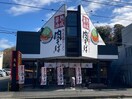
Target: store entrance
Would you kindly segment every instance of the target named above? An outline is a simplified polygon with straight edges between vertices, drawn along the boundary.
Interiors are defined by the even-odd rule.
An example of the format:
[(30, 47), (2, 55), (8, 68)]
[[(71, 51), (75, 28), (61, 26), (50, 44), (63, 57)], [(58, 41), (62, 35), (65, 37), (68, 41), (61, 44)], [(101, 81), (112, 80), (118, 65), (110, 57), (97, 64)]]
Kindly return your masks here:
[(97, 83), (98, 81), (97, 74), (98, 76), (97, 72), (98, 73), (96, 68), (95, 67), (93, 68), (82, 68), (82, 82), (83, 84), (90, 83)]
[(57, 85), (57, 73), (55, 72), (57, 72), (56, 69), (57, 68), (47, 68), (47, 84), (51, 86)]
[(71, 68), (67, 67), (68, 68), (63, 68), (64, 73), (63, 71), (64, 75), (64, 83), (65, 87), (70, 87), (71, 85), (71, 79), (72, 77), (76, 77), (75, 72), (75, 68)]

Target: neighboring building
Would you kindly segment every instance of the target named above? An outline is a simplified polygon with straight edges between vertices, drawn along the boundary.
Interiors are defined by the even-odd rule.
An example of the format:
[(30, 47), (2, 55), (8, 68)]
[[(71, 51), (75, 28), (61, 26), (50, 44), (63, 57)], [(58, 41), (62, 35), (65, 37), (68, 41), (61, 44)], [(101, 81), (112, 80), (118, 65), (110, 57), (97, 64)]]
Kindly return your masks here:
[(3, 67), (3, 52), (0, 52), (0, 69), (4, 68)]
[(121, 46), (118, 48), (119, 52), (119, 58), (117, 63), (118, 71), (117, 75), (119, 79), (118, 81), (125, 85), (132, 86), (132, 38), (131, 40), (132, 34), (132, 24), (129, 25), (122, 30), (122, 46)]
[[(105, 44), (93, 25), (87, 14), (84, 10), (82, 6), (78, 6), (78, 10), (77, 11), (73, 11), (67, 10), (65, 5), (63, 5), (47, 22), (42, 28), (39, 32), (19, 31), (17, 33), (17, 41), (16, 50), (21, 52), (22, 54), (22, 62), (25, 66), (25, 70), (26, 74), (25, 78), (25, 84), (37, 83), (37, 84), (54, 86), (59, 85), (64, 85), (69, 86), (71, 82), (71, 77), (75, 77), (77, 85), (84, 84), (89, 80), (90, 82), (95, 83), (100, 83), (107, 84), (109, 80), (110, 75), (109, 72), (110, 65), (112, 61), (113, 60), (118, 59), (118, 54), (117, 47), (112, 45), (105, 45)], [(33, 77), (36, 81), (38, 82), (32, 82)]]

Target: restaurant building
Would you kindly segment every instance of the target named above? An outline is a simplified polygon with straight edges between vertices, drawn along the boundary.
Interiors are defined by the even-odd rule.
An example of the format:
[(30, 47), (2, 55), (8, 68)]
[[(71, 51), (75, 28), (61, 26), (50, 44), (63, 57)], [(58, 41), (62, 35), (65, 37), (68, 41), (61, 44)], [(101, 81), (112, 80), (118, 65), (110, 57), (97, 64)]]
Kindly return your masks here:
[(113, 45), (106, 45), (99, 34), (96, 30), (87, 14), (81, 5), (79, 5), (77, 10), (75, 11), (67, 10), (66, 5), (63, 5), (56, 12), (42, 27), (40, 31), (36, 32), (24, 31), (18, 31), (17, 34), (17, 41), (16, 50), (21, 52), (22, 54), (22, 64), (25, 65), (25, 85), (28, 84), (33, 84), (49, 86), (55, 86), (57, 85), (62, 86), (60, 85), (70, 86), (71, 82), (71, 77), (75, 77), (76, 85), (81, 85), (85, 84), (87, 80), (91, 82), (91, 83), (106, 84), (107, 86), (110, 76), (110, 72), (109, 74), (110, 66), (112, 60), (118, 59), (118, 55), (117, 47)]

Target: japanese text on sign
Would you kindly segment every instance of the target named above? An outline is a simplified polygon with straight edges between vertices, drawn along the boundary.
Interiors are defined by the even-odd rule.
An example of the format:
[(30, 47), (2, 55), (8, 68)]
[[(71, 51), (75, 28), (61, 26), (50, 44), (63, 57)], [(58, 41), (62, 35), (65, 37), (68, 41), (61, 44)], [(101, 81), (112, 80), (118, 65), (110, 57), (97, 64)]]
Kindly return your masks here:
[(88, 31), (89, 29), (89, 19), (85, 16), (82, 17), (83, 28), (87, 29)]
[(54, 52), (60, 52), (61, 49), (64, 50), (64, 29), (60, 30), (57, 30), (59, 31), (55, 32), (54, 36), (54, 40), (56, 40), (56, 43)]
[(65, 18), (63, 13), (62, 15), (55, 16), (54, 19), (54, 28), (56, 29), (62, 27), (64, 27), (64, 22)]

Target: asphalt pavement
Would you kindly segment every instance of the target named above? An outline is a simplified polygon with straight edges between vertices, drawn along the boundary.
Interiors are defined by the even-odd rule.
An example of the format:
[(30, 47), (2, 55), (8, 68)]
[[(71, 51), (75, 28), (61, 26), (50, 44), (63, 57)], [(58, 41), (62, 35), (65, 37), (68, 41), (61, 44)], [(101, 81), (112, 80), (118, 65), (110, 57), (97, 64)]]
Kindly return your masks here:
[(10, 92), (6, 89), (8, 89), (9, 76), (5, 77), (0, 77), (0, 99), (28, 99), (26, 98), (35, 99), (33, 98), (41, 99), (49, 99), (47, 98), (52, 99), (132, 99), (132, 88), (119, 88), (103, 89), (95, 89), (79, 88), (69, 88), (47, 89), (34, 88), (30, 87), (29, 88), (27, 87), (23, 88), (18, 92)]
[(132, 89), (129, 88), (125, 89), (126, 88), (122, 89), (82, 89), (66, 88), (68, 89), (64, 89), (50, 90), (45, 91), (40, 89), (39, 88), (39, 92), (37, 89), (33, 89), (29, 91), (30, 90), (24, 90), (17, 92), (1, 92), (0, 95), (0, 99), (12, 99), (17, 98), (17, 99), (21, 98), (26, 99), (24, 98), (28, 99), (26, 98), (35, 99), (33, 98), (41, 99), (39, 98), (44, 99), (49, 99), (47, 98), (52, 99), (132, 99)]

